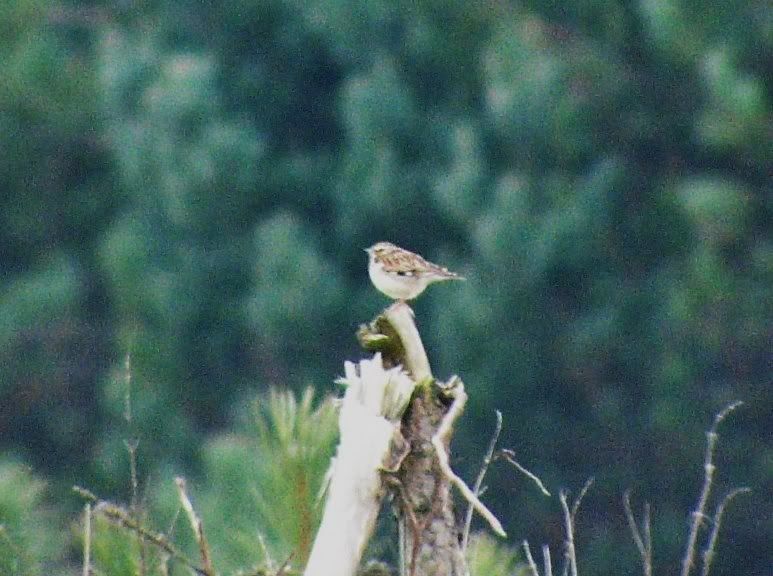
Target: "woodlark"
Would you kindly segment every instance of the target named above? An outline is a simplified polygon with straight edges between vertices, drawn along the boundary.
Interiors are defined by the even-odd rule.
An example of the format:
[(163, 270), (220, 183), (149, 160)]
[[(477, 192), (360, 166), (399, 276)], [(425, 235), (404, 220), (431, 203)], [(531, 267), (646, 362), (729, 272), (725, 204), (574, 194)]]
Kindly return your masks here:
[(429, 261), (418, 255), (388, 242), (379, 242), (365, 250), (369, 256), (369, 263), (368, 272), (373, 285), (384, 294), (393, 299), (400, 301), (412, 300), (421, 294), (429, 284), (452, 279), (463, 280), (461, 276)]

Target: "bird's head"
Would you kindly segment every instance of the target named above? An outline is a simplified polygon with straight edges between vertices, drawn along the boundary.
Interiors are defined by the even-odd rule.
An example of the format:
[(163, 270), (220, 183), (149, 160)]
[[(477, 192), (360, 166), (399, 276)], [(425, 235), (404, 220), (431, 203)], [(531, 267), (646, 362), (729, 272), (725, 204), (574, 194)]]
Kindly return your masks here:
[(369, 259), (371, 262), (376, 258), (381, 255), (386, 254), (394, 250), (396, 246), (388, 242), (383, 241), (375, 244), (368, 248), (364, 249), (369, 256)]
[(369, 254), (376, 254), (383, 253), (389, 251), (395, 250), (397, 248), (393, 243), (382, 241), (375, 244), (370, 247), (364, 250)]

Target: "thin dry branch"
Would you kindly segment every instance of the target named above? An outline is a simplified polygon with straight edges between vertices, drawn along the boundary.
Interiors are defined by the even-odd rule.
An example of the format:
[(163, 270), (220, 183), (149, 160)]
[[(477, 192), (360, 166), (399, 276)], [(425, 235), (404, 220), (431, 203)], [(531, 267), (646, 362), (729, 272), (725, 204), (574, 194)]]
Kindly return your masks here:
[(267, 571), (271, 571), (275, 570), (275, 564), (265, 541), (264, 536), (262, 532), (258, 532), (257, 536), (258, 542), (263, 558)]
[[(522, 544), (527, 562), (529, 570), (532, 576), (540, 576), (539, 570), (533, 557), (529, 546), (528, 541), (524, 540)], [(542, 545), (543, 569), (544, 576), (553, 576), (551, 554), (550, 549), (548, 545)]]
[(74, 485), (73, 490), (82, 497), (91, 502), (93, 514), (101, 514), (110, 521), (138, 535), (144, 541), (158, 548), (199, 576), (211, 576), (211, 574), (195, 564), (173, 545), (165, 535), (150, 530), (137, 521), (129, 511), (122, 507), (105, 500), (100, 499), (90, 491)]
[(295, 552), (288, 555), (280, 567), (276, 571), (273, 576), (283, 576), (290, 573), (291, 567), (290, 565), (295, 555)]
[[(161, 576), (169, 576), (169, 563), (172, 557), (165, 551), (161, 550), (158, 565), (161, 572)], [(174, 535), (175, 528), (181, 511), (181, 507), (178, 507), (169, 524), (166, 534), (167, 534), (167, 538), (172, 539)]]
[(73, 491), (81, 497), (88, 501), (92, 503), (96, 503), (100, 500), (94, 493), (87, 489), (76, 485), (75, 484), (72, 488)]
[(127, 423), (131, 426), (132, 422), (132, 405), (131, 401), (132, 393), (132, 377), (131, 356), (130, 352), (126, 354), (124, 362), (124, 380), (126, 387), (124, 397), (124, 411), (123, 416)]
[(144, 541), (153, 545), (168, 553), (171, 557), (180, 562), (199, 576), (212, 576), (208, 572), (197, 566), (172, 544), (164, 535), (154, 532), (139, 524), (135, 520), (126, 510), (118, 506), (102, 500), (94, 509), (94, 512), (103, 514), (106, 518), (127, 529), (141, 536)]
[(181, 504), (187, 515), (199, 549), (203, 570), (208, 576), (214, 576), (215, 572), (212, 563), (210, 549), (203, 528), (203, 523), (195, 511), (186, 490), (186, 483), (183, 477), (175, 477), (175, 483), (178, 490), (178, 494)]
[(551, 493), (546, 488), (538, 476), (531, 472), (514, 459), (514, 451), (509, 449), (503, 449), (500, 453), (502, 457), (519, 471), (533, 481), (545, 496), (550, 497)]
[(570, 568), (572, 576), (577, 576), (576, 555), (574, 540), (574, 535), (573, 516), (570, 511), (567, 501), (567, 494), (563, 490), (559, 492), (559, 498), (564, 515), (564, 520), (566, 533), (565, 550), (565, 561), (563, 573), (567, 574)]
[[(135, 519), (138, 524), (142, 523), (141, 512), (141, 508), (139, 502), (139, 487), (137, 461), (137, 451), (139, 444), (139, 440), (135, 438), (128, 440), (124, 440), (129, 459), (130, 475), (130, 489), (131, 493), (130, 510)], [(133, 427), (132, 404), (132, 377), (131, 352), (128, 352), (125, 357), (124, 368), (125, 373), (124, 418), (130, 431)], [(139, 570), (139, 576), (144, 576), (147, 572), (147, 567), (145, 543), (141, 537), (137, 536), (137, 541), (139, 552), (140, 561)]]
[(652, 551), (651, 532), (650, 509), (649, 503), (645, 503), (642, 522), (642, 530), (640, 531), (637, 525), (630, 501), (630, 489), (624, 493), (623, 499), (625, 514), (635, 544), (641, 557), (643, 572), (644, 576), (652, 576)]
[(487, 521), (494, 532), (501, 537), (506, 537), (506, 533), (498, 519), (488, 509), (462, 479), (455, 474), (449, 465), (448, 456), (444, 444), (451, 437), (453, 424), (461, 414), (467, 401), (467, 397), (462, 381), (455, 377), (449, 384), (448, 389), (453, 398), (452, 405), (444, 416), (432, 440), (437, 456), (439, 466), (442, 472), (451, 483), (456, 486), (462, 495), (483, 518)]
[(532, 556), (528, 542), (528, 541), (524, 540), (522, 544), (525, 554), (529, 568), (533, 576), (540, 576), (538, 568)]
[(713, 526), (706, 547), (703, 552), (703, 563), (702, 576), (708, 576), (712, 564), (719, 533), (722, 518), (725, 509), (732, 499), (740, 494), (751, 492), (751, 489), (747, 487), (741, 487), (733, 490), (725, 495), (717, 507), (712, 522)]
[(581, 503), (583, 499), (593, 482), (593, 478), (589, 478), (584, 485), (579, 494), (570, 508), (567, 501), (567, 493), (562, 490), (559, 494), (559, 498), (564, 515), (565, 531), (566, 531), (565, 552), (566, 563), (565, 564), (564, 573), (568, 572), (573, 576), (578, 576), (577, 566), (576, 549), (574, 539), (575, 519)]
[(544, 569), (544, 576), (552, 576), (552, 565), (550, 549), (548, 545), (543, 545), (542, 548), (543, 559)]
[(572, 521), (574, 522), (577, 513), (579, 509), (581, 503), (587, 492), (594, 482), (594, 478), (591, 477), (586, 481), (581, 490), (578, 496), (575, 500), (572, 507), (571, 516)]
[[(486, 473), (493, 459), (493, 454), (502, 429), (502, 415), (500, 411), (496, 409), (496, 425), (483, 460), (479, 473), (473, 486), (473, 493), (479, 498), (482, 494), (482, 484)], [(468, 546), (473, 513), (473, 508), (472, 504), (468, 504), (465, 516), (464, 528), (462, 533), (461, 546), (462, 552), (465, 553)]]
[(87, 502), (84, 506), (84, 523), (83, 546), (83, 559), (82, 576), (90, 576), (91, 572), (91, 558), (90, 560), (91, 552), (91, 502)]
[[(133, 517), (138, 524), (142, 524), (142, 512), (139, 500), (139, 487), (137, 465), (137, 451), (139, 443), (137, 439), (123, 441), (128, 452), (130, 471), (130, 477), (131, 499), (129, 508)], [(142, 538), (138, 534), (137, 539), (140, 561), (138, 575), (145, 576), (147, 572), (146, 548), (145, 543)], [(130, 419), (128, 424), (132, 425)]]
[(704, 478), (699, 498), (695, 510), (691, 513), (692, 521), (690, 525), (685, 553), (682, 560), (681, 576), (688, 576), (694, 564), (696, 544), (699, 530), (701, 525), (706, 518), (705, 512), (713, 481), (714, 472), (716, 468), (713, 462), (714, 454), (718, 437), (717, 430), (719, 425), (730, 413), (743, 404), (740, 400), (728, 405), (716, 415), (713, 423), (707, 434), (707, 442), (704, 460)]

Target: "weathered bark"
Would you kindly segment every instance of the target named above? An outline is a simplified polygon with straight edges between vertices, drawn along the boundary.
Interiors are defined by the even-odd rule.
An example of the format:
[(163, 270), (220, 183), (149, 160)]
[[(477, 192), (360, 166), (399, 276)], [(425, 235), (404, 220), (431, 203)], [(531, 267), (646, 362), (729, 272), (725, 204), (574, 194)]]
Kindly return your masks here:
[(450, 481), (441, 470), (432, 441), (448, 408), (448, 403), (444, 402), (441, 389), (432, 377), (429, 363), (413, 318), (413, 311), (405, 304), (395, 304), (369, 326), (361, 328), (359, 335), (361, 344), (367, 349), (382, 351), (386, 361), (393, 365), (403, 365), (413, 376), (417, 383), (416, 393), (402, 420), (402, 434), (411, 449), (396, 473), (395, 500), (400, 520), (401, 575), (406, 576), (466, 576), (468, 572), (459, 541), (459, 530), (455, 519)]
[(440, 401), (436, 386), (424, 386), (417, 392), (403, 421), (403, 435), (410, 444), (410, 451), (404, 460), (398, 474), (402, 489), (398, 501), (401, 513), (401, 550), (403, 554), (403, 574), (414, 576), (465, 576), (468, 572), (459, 541), (459, 532), (454, 512), (450, 481), (441, 471), (434, 448), (431, 442), (446, 411), (447, 407)]

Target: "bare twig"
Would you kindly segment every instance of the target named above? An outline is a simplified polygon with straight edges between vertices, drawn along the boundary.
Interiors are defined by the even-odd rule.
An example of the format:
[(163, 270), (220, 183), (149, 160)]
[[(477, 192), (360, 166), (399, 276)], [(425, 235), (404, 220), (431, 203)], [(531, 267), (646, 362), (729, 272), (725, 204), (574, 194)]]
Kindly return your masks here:
[(129, 457), (130, 468), (131, 498), (130, 506), (134, 514), (139, 514), (139, 487), (137, 467), (137, 451), (139, 443), (137, 439), (130, 440), (126, 440), (125, 444)]
[(712, 564), (722, 519), (723, 514), (726, 507), (734, 497), (740, 494), (751, 492), (750, 488), (746, 487), (741, 487), (733, 490), (726, 494), (717, 507), (712, 522), (713, 526), (706, 546), (703, 552), (703, 563), (702, 576), (708, 576)]
[(528, 541), (524, 540), (522, 546), (523, 546), (528, 565), (531, 572), (532, 576), (540, 576), (539, 571), (535, 562), (532, 556), (528, 542)]
[[(72, 490), (92, 504), (92, 514), (101, 514), (110, 521), (140, 536), (146, 542), (155, 546), (175, 560), (181, 563), (194, 573), (200, 576), (211, 576), (211, 574), (197, 566), (172, 544), (166, 536), (152, 531), (142, 525), (126, 508), (98, 498), (95, 494), (87, 489), (74, 485)], [(96, 572), (92, 566), (92, 573)]]
[(559, 498), (564, 514), (564, 519), (566, 535), (565, 548), (565, 564), (564, 573), (568, 573), (568, 568), (571, 568), (571, 572), (572, 576), (577, 576), (576, 558), (576, 554), (574, 542), (573, 525), (573, 519), (567, 501), (567, 494), (562, 489), (559, 493)]
[[(138, 495), (139, 489), (137, 466), (137, 451), (139, 443), (138, 439), (124, 440), (129, 458), (130, 474), (130, 490), (131, 494), (130, 507), (131, 513), (139, 525), (142, 521)], [(125, 357), (124, 365), (125, 379), (124, 412), (123, 416), (127, 423), (128, 428), (131, 435), (133, 426), (132, 405), (132, 377), (131, 352), (128, 352)], [(140, 560), (139, 575), (144, 576), (147, 572), (145, 542), (138, 534), (137, 538)]]
[(564, 573), (569, 573), (573, 576), (578, 576), (577, 566), (576, 549), (574, 539), (575, 519), (581, 503), (588, 490), (593, 482), (593, 478), (589, 478), (584, 485), (579, 494), (570, 508), (567, 501), (567, 493), (562, 490), (559, 494), (559, 498), (564, 515), (564, 519), (566, 535), (565, 548), (565, 555), (566, 561), (564, 569)]
[(184, 565), (191, 571), (200, 576), (210, 576), (212, 574), (197, 566), (191, 561), (180, 551), (162, 534), (157, 533), (150, 530), (140, 524), (133, 518), (131, 514), (121, 507), (106, 501), (100, 501), (94, 509), (94, 513), (101, 513), (109, 520), (141, 536), (143, 540), (159, 548)]
[(546, 488), (540, 479), (534, 474), (517, 462), (514, 457), (514, 451), (509, 449), (503, 449), (500, 453), (503, 458), (512, 465), (520, 472), (526, 476), (534, 482), (544, 495), (550, 497), (551, 493)]
[[(137, 439), (133, 439), (124, 441), (129, 458), (130, 472), (130, 487), (131, 491), (130, 510), (132, 515), (139, 525), (142, 521), (142, 511), (139, 502), (138, 494), (139, 490), (137, 467), (137, 449), (139, 444)], [(137, 540), (140, 562), (138, 576), (143, 576), (147, 573), (146, 562), (146, 554), (145, 543), (141, 537), (137, 534)]]
[[(161, 549), (158, 565), (161, 572), (162, 576), (169, 576), (169, 562), (171, 559), (171, 555), (167, 552)], [(173, 537), (177, 522), (182, 508), (178, 506), (170, 522), (166, 533), (170, 541)]]
[(286, 559), (282, 564), (276, 571), (273, 576), (282, 576), (290, 573), (290, 563), (295, 555), (295, 552), (291, 552)]
[(581, 502), (585, 496), (587, 492), (594, 482), (594, 478), (590, 477), (583, 486), (572, 507), (571, 518), (573, 522), (577, 513), (579, 509)]
[(548, 545), (543, 545), (542, 548), (543, 559), (544, 569), (544, 576), (552, 576), (552, 565), (550, 549)]
[(84, 506), (84, 524), (83, 561), (82, 576), (90, 576), (91, 572), (91, 562), (90, 558), (91, 552), (91, 502), (87, 502)]
[(73, 491), (81, 497), (90, 502), (95, 503), (99, 501), (98, 497), (94, 493), (87, 489), (76, 485), (75, 484), (72, 488)]
[[(398, 521), (398, 540), (400, 567), (399, 574), (415, 574), (415, 566), (421, 543), (420, 533), (425, 523), (420, 523), (416, 515), (404, 485), (398, 477), (385, 474), (384, 479), (386, 484), (395, 492), (400, 504), (398, 508), (408, 521)], [(406, 524), (411, 533), (411, 538), (412, 546), (410, 556), (406, 552), (408, 541), (406, 530)], [(410, 567), (406, 569), (406, 561), (410, 557)]]
[(123, 416), (127, 423), (131, 426), (132, 422), (132, 406), (131, 402), (132, 382), (131, 354), (130, 352), (126, 354), (124, 362), (125, 383), (126, 387), (124, 397), (124, 411)]
[(186, 484), (184, 478), (176, 476), (175, 481), (178, 490), (178, 494), (181, 504), (187, 515), (198, 545), (204, 572), (209, 576), (214, 576), (215, 572), (212, 565), (210, 549), (207, 540), (205, 536), (202, 522), (195, 511), (186, 491)]
[(502, 538), (507, 536), (500, 522), (479, 499), (473, 491), (466, 485), (464, 481), (455, 474), (449, 465), (447, 453), (444, 446), (444, 442), (449, 439), (452, 433), (452, 426), (461, 414), (467, 401), (467, 396), (460, 378), (456, 377), (449, 383), (448, 390), (453, 396), (452, 404), (448, 411), (443, 417), (437, 431), (431, 441), (437, 455), (439, 467), (446, 478), (460, 491), (462, 495), (489, 524), (493, 531)]
[(181, 510), (180, 506), (176, 510), (174, 515), (171, 520), (169, 524), (169, 528), (167, 530), (167, 534), (172, 537), (176, 528), (177, 521), (179, 517)]
[(637, 525), (630, 501), (630, 490), (627, 490), (624, 494), (623, 500), (625, 513), (633, 539), (641, 557), (643, 572), (644, 576), (652, 576), (652, 549), (650, 519), (650, 508), (649, 503), (645, 503), (642, 524), (642, 531), (640, 531)]
[[(502, 429), (502, 415), (500, 411), (496, 409), (496, 425), (478, 475), (473, 486), (473, 493), (479, 497), (482, 495), (482, 484), (486, 473), (493, 459), (493, 455), (495, 447)], [(472, 504), (468, 504), (465, 516), (464, 528), (462, 534), (461, 545), (462, 553), (466, 552), (468, 545), (473, 513), (473, 508)]]
[(259, 545), (262, 553), (267, 571), (271, 572), (275, 570), (275, 564), (266, 544), (264, 536), (262, 532), (258, 532), (257, 536)]
[(681, 576), (688, 576), (694, 564), (695, 551), (698, 534), (701, 525), (706, 518), (705, 512), (713, 481), (713, 476), (716, 468), (713, 462), (714, 454), (718, 438), (717, 429), (720, 423), (734, 410), (743, 404), (740, 400), (728, 405), (716, 415), (713, 423), (707, 434), (707, 442), (704, 461), (704, 479), (699, 498), (695, 510), (691, 513), (692, 521), (690, 525), (685, 553), (682, 560)]
[(158, 563), (158, 568), (161, 576), (169, 576), (169, 563), (170, 557), (168, 553), (161, 551)]
[(643, 528), (644, 536), (643, 534), (644, 541), (647, 547), (649, 564), (649, 574), (646, 576), (650, 576), (652, 572), (652, 547), (651, 524), (651, 512), (649, 503), (647, 502), (644, 507), (643, 518)]

